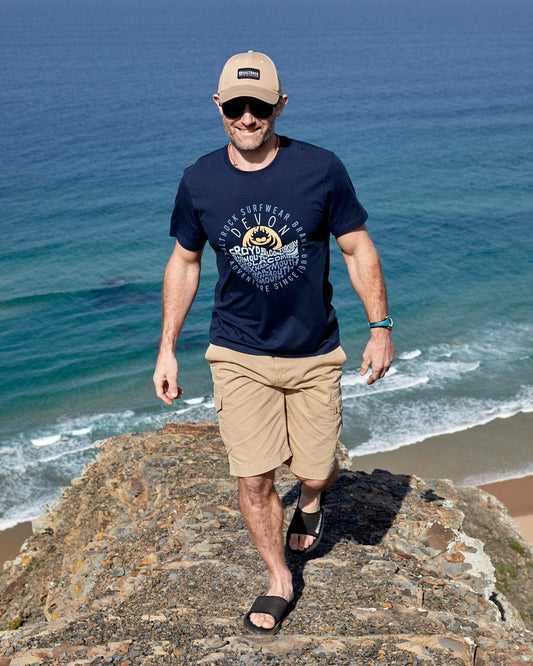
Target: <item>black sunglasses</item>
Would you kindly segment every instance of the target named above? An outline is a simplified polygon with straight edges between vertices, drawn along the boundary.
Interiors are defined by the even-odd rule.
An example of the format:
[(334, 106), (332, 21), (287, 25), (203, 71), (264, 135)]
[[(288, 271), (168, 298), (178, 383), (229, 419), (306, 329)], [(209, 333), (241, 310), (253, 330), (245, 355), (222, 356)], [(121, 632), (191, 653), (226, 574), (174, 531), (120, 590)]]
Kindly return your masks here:
[(230, 119), (236, 119), (243, 115), (247, 104), (249, 104), (250, 113), (254, 116), (260, 119), (267, 119), (273, 114), (275, 106), (267, 103), (255, 98), (240, 97), (229, 100), (221, 105), (224, 116)]

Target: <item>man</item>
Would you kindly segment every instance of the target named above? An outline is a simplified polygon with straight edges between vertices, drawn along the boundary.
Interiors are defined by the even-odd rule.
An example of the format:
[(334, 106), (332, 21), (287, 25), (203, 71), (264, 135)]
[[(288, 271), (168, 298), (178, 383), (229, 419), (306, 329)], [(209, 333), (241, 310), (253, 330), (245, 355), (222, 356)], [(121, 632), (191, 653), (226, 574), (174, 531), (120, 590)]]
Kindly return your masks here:
[(177, 383), (176, 343), (198, 287), (202, 252), (206, 241), (215, 249), (219, 274), (206, 357), (211, 367), (216, 407), (222, 437), (228, 453), (230, 473), (238, 477), (241, 511), (255, 544), (268, 569), (270, 585), (266, 595), (258, 597), (244, 618), (245, 629), (255, 633), (276, 633), (293, 600), (292, 576), (285, 560), (282, 507), (274, 486), (275, 468), (286, 463), (301, 483), (299, 501), (287, 534), (287, 547), (304, 554), (317, 546), (324, 526), (324, 494), (337, 478), (338, 466), (334, 455), (341, 428), (340, 376), (346, 358), (339, 343), (339, 333), (328, 280), (330, 233), (334, 235), (342, 251), (352, 283), (365, 308), (370, 327), (370, 339), (363, 353), (361, 376), (371, 369), (368, 385), (385, 376), (394, 355), (385, 285), (378, 255), (364, 225), (368, 215), (359, 202), (345, 168), (332, 152), (275, 134), (275, 122), (287, 104), (274, 63), (264, 54), (251, 51), (231, 57), (222, 70), (218, 91), (214, 96), (230, 144), (203, 157), (185, 171), (176, 196), (170, 233), (177, 241), (164, 275), (161, 345), (153, 379), (158, 397), (169, 406), (184, 393)]

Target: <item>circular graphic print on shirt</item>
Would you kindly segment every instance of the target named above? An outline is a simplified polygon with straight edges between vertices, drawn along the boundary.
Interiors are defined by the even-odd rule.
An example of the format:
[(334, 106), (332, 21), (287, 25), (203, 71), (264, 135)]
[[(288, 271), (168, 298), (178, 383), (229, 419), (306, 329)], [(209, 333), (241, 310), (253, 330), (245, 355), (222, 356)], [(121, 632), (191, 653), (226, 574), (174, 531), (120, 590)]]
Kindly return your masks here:
[(268, 204), (250, 204), (240, 209), (238, 213), (231, 216), (223, 226), (219, 239), (220, 246), (227, 254), (230, 267), (244, 280), (252, 283), (262, 291), (276, 290), (289, 285), (305, 271), (307, 266), (306, 237), (303, 227), (298, 220), (291, 220), (291, 214), (279, 207)]

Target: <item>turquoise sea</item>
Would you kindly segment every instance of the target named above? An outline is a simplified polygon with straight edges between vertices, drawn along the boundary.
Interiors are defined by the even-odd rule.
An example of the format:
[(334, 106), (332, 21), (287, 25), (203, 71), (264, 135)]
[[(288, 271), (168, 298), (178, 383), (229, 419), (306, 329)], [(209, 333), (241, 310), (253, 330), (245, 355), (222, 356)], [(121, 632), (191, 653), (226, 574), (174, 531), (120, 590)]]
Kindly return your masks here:
[[(367, 336), (365, 313), (349, 285), (340, 254), (332, 244), (332, 279), (344, 347), (349, 358), (344, 379), (344, 444), (355, 453), (382, 451), (533, 410), (532, 316), (533, 196), (532, 6), (530, 0), (274, 0), (261, 4), (207, 0), (0, 0), (1, 113), (0, 132), (0, 529), (37, 515), (95, 456), (93, 441), (126, 432), (154, 430), (167, 421), (214, 419), (210, 374), (204, 359), (216, 267), (206, 251), (201, 287), (180, 342), (180, 382), (187, 394), (173, 409), (158, 403), (151, 382), (159, 335), (161, 280), (173, 243), (167, 232), (174, 196), (183, 168), (226, 141), (212, 97), (222, 64), (232, 53), (252, 49), (269, 53), (277, 64), (290, 101), (278, 123), (278, 132), (333, 149), (347, 165), (361, 201), (370, 214), (368, 226), (382, 257), (395, 325), (396, 361), (388, 377), (370, 389), (358, 375), (359, 358)], [(495, 468), (479, 482), (533, 473), (533, 445), (530, 456)]]

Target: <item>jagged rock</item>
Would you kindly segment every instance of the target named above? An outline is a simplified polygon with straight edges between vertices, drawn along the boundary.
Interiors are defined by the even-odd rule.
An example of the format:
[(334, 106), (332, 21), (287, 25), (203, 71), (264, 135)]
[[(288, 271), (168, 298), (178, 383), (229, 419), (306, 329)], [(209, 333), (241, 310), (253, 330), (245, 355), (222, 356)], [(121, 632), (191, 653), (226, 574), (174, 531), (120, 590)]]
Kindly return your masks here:
[[(216, 424), (170, 424), (156, 433), (126, 435), (97, 443), (99, 456), (34, 525), (34, 536), (26, 541), (18, 558), (5, 565), (0, 580), (0, 666), (40, 664), (292, 664), (378, 664), (507, 665), (533, 662), (531, 639), (533, 554), (499, 503), (477, 489), (457, 489), (448, 481), (431, 482), (378, 470), (367, 474), (344, 469), (328, 494), (327, 529), (320, 546), (307, 557), (288, 555), (296, 586), (296, 606), (277, 637), (248, 636), (242, 631), (242, 616), (253, 599), (267, 587), (267, 577), (240, 516), (235, 480), (228, 478), (225, 455)], [(279, 469), (277, 485), (289, 523), (297, 497), (297, 484), (286, 470)], [(519, 574), (520, 590), (512, 589)], [(349, 458), (341, 451), (345, 467)]]

